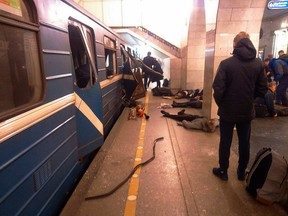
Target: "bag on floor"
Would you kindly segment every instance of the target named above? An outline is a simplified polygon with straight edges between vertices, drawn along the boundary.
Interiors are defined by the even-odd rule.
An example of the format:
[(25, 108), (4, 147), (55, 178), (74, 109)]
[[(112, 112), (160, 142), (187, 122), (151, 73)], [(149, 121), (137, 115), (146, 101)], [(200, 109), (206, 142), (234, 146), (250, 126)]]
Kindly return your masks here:
[(288, 169), (287, 160), (282, 156), (270, 148), (263, 148), (258, 152), (251, 168), (246, 177), (246, 181), (247, 185), (246, 187), (247, 191), (251, 194), (260, 202), (264, 204), (269, 205), (273, 204), (273, 202), (280, 202), (287, 194), (287, 185)]

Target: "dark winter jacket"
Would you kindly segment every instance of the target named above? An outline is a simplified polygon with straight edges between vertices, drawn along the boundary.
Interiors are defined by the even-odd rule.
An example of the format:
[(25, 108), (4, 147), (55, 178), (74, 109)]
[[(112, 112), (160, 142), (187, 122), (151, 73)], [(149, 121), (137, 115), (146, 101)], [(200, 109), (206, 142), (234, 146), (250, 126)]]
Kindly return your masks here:
[(280, 56), (279, 59), (280, 59), (288, 63), (288, 54), (284, 54)]
[(143, 63), (146, 64), (142, 66), (142, 70), (145, 72), (149, 72), (150, 70), (148, 69), (153, 67), (151, 66), (155, 63), (155, 59), (154, 58), (150, 56), (146, 56), (145, 58), (144, 56)]
[(286, 54), (283, 55), (277, 59), (274, 58), (270, 60), (269, 66), (272, 70), (274, 74), (274, 77), (275, 81), (279, 81), (281, 80), (283, 76), (288, 76), (288, 55)]
[(213, 85), (215, 102), (218, 106), (218, 115), (223, 119), (230, 122), (244, 122), (249, 121), (255, 118), (255, 113), (253, 103), (255, 96), (263, 97), (267, 91), (267, 78), (264, 69), (264, 65), (261, 60), (256, 58), (256, 50), (249, 38), (246, 38), (239, 41), (233, 52), (233, 56), (221, 62), (215, 77)]
[(154, 66), (153, 70), (160, 73), (157, 74), (153, 73), (150, 74), (150, 79), (152, 82), (159, 81), (163, 79), (163, 71), (161, 67), (161, 66), (157, 60), (155, 60), (153, 64)]

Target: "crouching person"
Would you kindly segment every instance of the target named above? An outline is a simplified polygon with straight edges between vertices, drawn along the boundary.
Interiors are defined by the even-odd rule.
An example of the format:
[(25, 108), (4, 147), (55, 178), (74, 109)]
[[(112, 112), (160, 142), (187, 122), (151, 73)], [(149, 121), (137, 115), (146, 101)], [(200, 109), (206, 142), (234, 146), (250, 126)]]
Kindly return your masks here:
[(268, 83), (268, 90), (264, 97), (265, 98), (257, 97), (254, 101), (255, 111), (256, 117), (271, 117), (284, 116), (288, 116), (288, 108), (286, 107), (281, 107), (279, 106), (275, 107), (274, 102), (276, 88), (276, 84), (273, 80), (273, 82)]
[(264, 97), (256, 97), (254, 101), (256, 117), (276, 117), (277, 115), (277, 113), (274, 107), (274, 101), (276, 88), (276, 84), (273, 80), (273, 82), (268, 83), (268, 90)]

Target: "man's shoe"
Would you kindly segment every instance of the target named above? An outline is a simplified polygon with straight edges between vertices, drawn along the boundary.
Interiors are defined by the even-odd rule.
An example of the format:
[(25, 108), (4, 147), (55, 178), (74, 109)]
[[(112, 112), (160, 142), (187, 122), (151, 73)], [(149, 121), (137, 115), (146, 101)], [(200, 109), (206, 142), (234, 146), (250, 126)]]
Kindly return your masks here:
[(240, 171), (238, 167), (237, 172), (238, 180), (243, 181), (245, 180), (245, 171)]
[(169, 116), (169, 113), (163, 110), (159, 111), (166, 117)]
[(213, 168), (212, 172), (213, 172), (214, 175), (218, 177), (222, 180), (227, 181), (228, 180), (228, 176), (227, 171), (224, 171), (219, 168)]
[(185, 113), (185, 109), (183, 109), (176, 114), (180, 115), (184, 115)]

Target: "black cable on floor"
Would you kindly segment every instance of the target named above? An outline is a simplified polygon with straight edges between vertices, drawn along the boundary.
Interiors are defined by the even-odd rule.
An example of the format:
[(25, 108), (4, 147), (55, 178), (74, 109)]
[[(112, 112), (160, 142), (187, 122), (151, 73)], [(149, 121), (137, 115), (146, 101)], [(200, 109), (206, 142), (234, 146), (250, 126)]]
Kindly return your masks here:
[(155, 159), (155, 151), (156, 143), (159, 141), (164, 139), (164, 137), (160, 137), (156, 139), (155, 139), (153, 143), (153, 156), (151, 158), (144, 162), (139, 164), (136, 166), (134, 168), (128, 176), (119, 184), (113, 189), (110, 191), (106, 193), (98, 195), (87, 197), (86, 196), (85, 200), (89, 200), (102, 198), (108, 196), (112, 194), (116, 191), (129, 180), (136, 171), (140, 166), (144, 166), (146, 165)]

